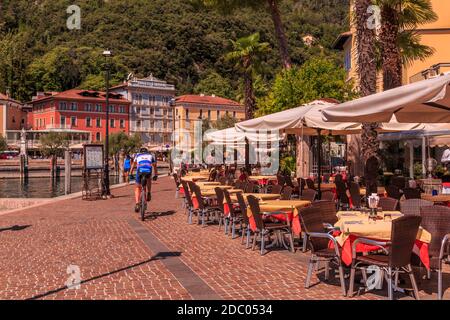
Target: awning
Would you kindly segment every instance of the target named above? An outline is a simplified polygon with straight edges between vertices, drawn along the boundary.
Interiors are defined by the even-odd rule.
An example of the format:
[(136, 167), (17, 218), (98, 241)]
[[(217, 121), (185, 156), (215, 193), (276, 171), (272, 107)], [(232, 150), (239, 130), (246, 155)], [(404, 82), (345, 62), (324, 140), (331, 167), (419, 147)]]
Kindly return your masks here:
[(343, 121), (372, 122), (389, 122), (395, 116), (398, 121), (404, 123), (413, 123), (419, 120), (423, 123), (450, 123), (450, 73), (444, 75), (406, 85), (358, 99), (344, 103), (334, 107), (323, 110), (323, 119), (328, 122)]

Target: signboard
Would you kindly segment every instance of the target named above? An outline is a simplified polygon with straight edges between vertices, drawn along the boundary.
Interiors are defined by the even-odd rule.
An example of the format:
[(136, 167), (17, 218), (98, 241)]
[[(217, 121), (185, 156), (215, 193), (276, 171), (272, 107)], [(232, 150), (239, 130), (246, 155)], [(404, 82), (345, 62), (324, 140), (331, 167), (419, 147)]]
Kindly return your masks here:
[(84, 170), (103, 169), (104, 165), (103, 149), (103, 145), (101, 144), (88, 144), (84, 145)]

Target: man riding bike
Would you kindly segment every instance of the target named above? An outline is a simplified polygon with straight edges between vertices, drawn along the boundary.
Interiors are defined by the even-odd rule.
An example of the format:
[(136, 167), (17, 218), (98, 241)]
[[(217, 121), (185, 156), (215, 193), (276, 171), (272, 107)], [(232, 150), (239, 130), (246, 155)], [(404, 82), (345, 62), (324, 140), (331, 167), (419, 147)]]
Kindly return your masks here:
[[(140, 208), (141, 188), (141, 182), (143, 177), (146, 176), (147, 186), (146, 185), (147, 195), (147, 201), (151, 201), (151, 190), (152, 180), (157, 180), (157, 172), (156, 161), (152, 154), (145, 148), (141, 148), (138, 154), (136, 155), (130, 171), (132, 173), (136, 165), (136, 173), (135, 196), (135, 213), (139, 212)], [(152, 175), (152, 171), (154, 174), (153, 179), (151, 179)]]

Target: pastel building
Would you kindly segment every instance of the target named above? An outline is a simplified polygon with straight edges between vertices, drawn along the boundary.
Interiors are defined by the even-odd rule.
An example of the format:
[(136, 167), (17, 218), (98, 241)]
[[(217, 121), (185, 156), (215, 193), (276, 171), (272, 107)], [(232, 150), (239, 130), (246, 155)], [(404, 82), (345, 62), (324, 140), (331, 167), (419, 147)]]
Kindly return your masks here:
[(168, 144), (170, 147), (173, 128), (173, 107), (171, 102), (175, 96), (175, 86), (151, 76), (140, 79), (133, 77), (128, 81), (112, 88), (110, 91), (121, 94), (131, 102), (130, 111), (130, 134), (139, 134), (144, 142), (150, 147), (165, 148)]

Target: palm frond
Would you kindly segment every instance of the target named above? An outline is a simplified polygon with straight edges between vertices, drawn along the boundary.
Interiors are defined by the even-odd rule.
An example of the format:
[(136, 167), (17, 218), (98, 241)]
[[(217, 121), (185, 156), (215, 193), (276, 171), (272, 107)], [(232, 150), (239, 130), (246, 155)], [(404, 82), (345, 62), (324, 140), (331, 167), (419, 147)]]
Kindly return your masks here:
[(411, 65), (414, 61), (419, 60), (423, 61), (434, 54), (435, 49), (429, 46), (421, 44), (421, 39), (420, 35), (413, 31), (403, 31), (399, 33), (398, 40), (398, 45), (400, 49), (400, 52), (403, 65)]

